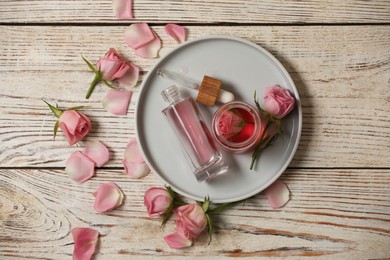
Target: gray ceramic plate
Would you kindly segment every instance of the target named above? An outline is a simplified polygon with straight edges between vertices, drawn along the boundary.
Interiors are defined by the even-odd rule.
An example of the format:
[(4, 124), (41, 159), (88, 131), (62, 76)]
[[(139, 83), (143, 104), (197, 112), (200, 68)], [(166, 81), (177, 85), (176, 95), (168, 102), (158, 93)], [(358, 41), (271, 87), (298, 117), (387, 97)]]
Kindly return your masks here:
[[(214, 36), (185, 42), (160, 59), (147, 75), (141, 87), (136, 108), (136, 128), (138, 143), (146, 161), (152, 171), (177, 192), (189, 198), (202, 201), (208, 195), (214, 203), (223, 203), (241, 200), (259, 193), (272, 183), (284, 172), (294, 155), (300, 139), (302, 124), (302, 111), (299, 96), (295, 86), (289, 75), (277, 59), (264, 49), (253, 43), (239, 38), (220, 36)], [(178, 140), (161, 112), (166, 106), (160, 95), (162, 90), (174, 84), (156, 75), (157, 68), (163, 68), (174, 72), (185, 71), (187, 77), (201, 81), (204, 75), (220, 79), (223, 83), (222, 88), (234, 93), (237, 100), (242, 100), (254, 105), (253, 98), (254, 90), (262, 103), (263, 92), (266, 87), (278, 84), (290, 90), (298, 101), (294, 110), (283, 121), (284, 136), (277, 136), (261, 155), (253, 171), (249, 170), (251, 158), (251, 153), (241, 154), (232, 154), (222, 151), (224, 156), (230, 167), (229, 172), (216, 178), (210, 182), (198, 183), (186, 162)], [(212, 116), (217, 107), (209, 108), (199, 105), (202, 115), (209, 127), (211, 122)], [(190, 95), (196, 98), (196, 92), (186, 88), (180, 88), (183, 95)]]

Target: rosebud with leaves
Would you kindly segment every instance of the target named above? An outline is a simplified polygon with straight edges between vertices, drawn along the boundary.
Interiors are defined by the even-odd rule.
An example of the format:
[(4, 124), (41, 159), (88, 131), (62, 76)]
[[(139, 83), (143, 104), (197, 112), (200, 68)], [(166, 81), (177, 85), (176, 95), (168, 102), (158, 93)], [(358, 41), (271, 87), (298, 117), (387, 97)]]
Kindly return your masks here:
[(119, 86), (125, 88), (134, 86), (137, 83), (139, 74), (139, 68), (121, 57), (114, 48), (111, 48), (104, 57), (100, 58), (95, 67), (85, 58), (82, 55), (82, 58), (86, 63), (91, 70), (95, 73), (95, 77), (90, 86), (88, 91), (86, 95), (86, 99), (88, 99), (93, 91), (95, 87), (98, 83), (102, 81), (106, 85), (111, 88), (118, 88), (110, 82), (116, 80), (119, 84)]
[(72, 107), (67, 109), (59, 109), (58, 105), (54, 106), (43, 100), (49, 107), (53, 113), (59, 120), (55, 123), (54, 130), (54, 138), (55, 138), (59, 127), (61, 128), (69, 144), (72, 145), (76, 143), (86, 136), (90, 132), (91, 128), (91, 123), (88, 117), (81, 113), (76, 111), (85, 107), (83, 106)]
[(278, 85), (273, 86), (265, 89), (264, 103), (265, 109), (262, 109), (257, 99), (255, 90), (254, 95), (254, 100), (255, 104), (261, 115), (262, 131), (259, 141), (254, 150), (252, 154), (252, 160), (250, 166), (250, 170), (252, 170), (258, 156), (276, 134), (282, 134), (281, 123), (281, 119), (287, 115), (291, 112), (295, 105), (295, 99), (290, 93), (287, 89), (283, 88)]
[[(176, 216), (175, 222), (176, 224), (176, 228), (175, 232), (165, 235), (164, 239), (171, 248), (177, 249), (192, 246), (193, 240), (200, 236), (206, 228), (208, 228), (209, 238), (209, 244), (211, 243), (213, 230), (212, 223), (212, 214), (218, 213), (243, 202), (244, 201), (240, 201), (219, 205), (215, 207), (211, 207), (212, 203), (209, 198), (205, 198), (204, 202), (200, 202), (187, 204), (178, 199), (176, 193), (169, 187), (165, 188), (169, 193), (169, 198), (173, 198), (171, 202), (167, 204), (168, 200), (166, 198), (160, 199), (162, 201), (163, 209), (159, 210), (157, 215), (163, 216), (163, 226), (174, 212)], [(151, 196), (152, 192), (156, 194), (162, 192), (161, 196), (168, 196), (163, 188), (152, 188), (148, 190), (149, 194), (145, 194), (145, 205), (147, 206), (149, 215), (150, 215), (150, 202), (146, 203), (146, 198)]]

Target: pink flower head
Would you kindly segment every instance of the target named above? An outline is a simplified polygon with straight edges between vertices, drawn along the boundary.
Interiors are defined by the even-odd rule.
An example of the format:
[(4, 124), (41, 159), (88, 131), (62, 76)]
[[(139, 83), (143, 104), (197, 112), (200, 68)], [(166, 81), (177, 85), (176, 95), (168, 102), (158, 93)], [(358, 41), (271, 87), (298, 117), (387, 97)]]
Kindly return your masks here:
[(181, 43), (185, 41), (186, 39), (186, 28), (182, 26), (175, 24), (166, 24), (164, 28), (166, 33), (174, 39), (175, 39), (177, 43)]
[(102, 74), (104, 79), (108, 80), (112, 80), (117, 79), (122, 77), (126, 74), (129, 69), (129, 65), (126, 62), (117, 52), (114, 48), (111, 48), (106, 54), (105, 56), (98, 61), (96, 67)]
[(132, 19), (133, 17), (133, 8), (132, 10), (133, 1), (131, 0), (112, 0), (112, 7), (114, 11), (116, 17), (120, 19)]
[(276, 118), (282, 118), (288, 114), (294, 107), (295, 103), (295, 99), (291, 95), (288, 89), (280, 87), (279, 85), (274, 85), (274, 86), (266, 88), (265, 90), (264, 101), (264, 110), (268, 112), (273, 116)]
[(77, 183), (82, 183), (86, 181), (91, 178), (94, 174), (94, 172), (95, 162), (93, 161), (89, 158), (79, 151), (75, 151), (67, 159), (65, 171), (71, 179)]
[(145, 192), (144, 201), (144, 205), (146, 206), (149, 216), (159, 216), (164, 214), (171, 205), (173, 201), (173, 199), (170, 193), (164, 188), (152, 187)]
[(135, 54), (141, 57), (150, 58), (154, 58), (158, 56), (158, 53), (161, 47), (161, 40), (154, 31), (150, 28), (148, 24), (144, 23), (137, 23), (129, 26), (125, 33), (125, 41), (127, 45), (135, 50)]
[(91, 123), (88, 117), (77, 111), (73, 110), (65, 110), (61, 115), (59, 119), (59, 126), (64, 133), (67, 140), (70, 145), (72, 145), (76, 143), (84, 137), (90, 132), (91, 128)]
[(114, 183), (112, 182), (108, 182), (110, 183), (101, 184), (96, 192), (94, 193), (95, 199), (94, 207), (95, 211), (100, 213), (110, 211), (116, 208), (122, 204), (123, 202), (124, 195), (120, 188)]
[(73, 228), (71, 231), (73, 237), (74, 243), (73, 260), (89, 260), (95, 252), (99, 234), (96, 230), (89, 228)]
[(245, 125), (245, 123), (240, 115), (237, 114), (229, 110), (222, 114), (218, 124), (219, 129), (224, 137), (227, 139), (229, 139), (237, 134), (242, 130)]
[(138, 144), (136, 138), (131, 138), (128, 144), (125, 149), (124, 158), (122, 161), (122, 163), (124, 167), (126, 172), (129, 176), (131, 178), (136, 179), (141, 178), (147, 175), (150, 171), (149, 167), (146, 164), (139, 149)]
[(205, 213), (200, 205), (196, 204), (189, 204), (178, 207), (174, 211), (177, 216), (176, 222), (178, 227), (180, 227), (179, 230), (181, 230), (183, 235), (187, 236), (190, 238), (197, 238), (205, 229), (207, 225), (207, 221)]
[(202, 207), (197, 204), (188, 204), (174, 209), (177, 216), (176, 220), (176, 232), (166, 235), (164, 238), (168, 245), (172, 248), (181, 248), (190, 246), (192, 243), (192, 239), (196, 238), (206, 229), (207, 225), (207, 219)]

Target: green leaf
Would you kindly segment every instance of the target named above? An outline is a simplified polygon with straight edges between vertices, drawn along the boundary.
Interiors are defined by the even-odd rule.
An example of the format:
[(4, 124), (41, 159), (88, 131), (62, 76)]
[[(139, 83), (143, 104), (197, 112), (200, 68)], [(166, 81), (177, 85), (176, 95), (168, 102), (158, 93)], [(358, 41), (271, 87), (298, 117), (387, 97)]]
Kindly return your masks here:
[(213, 229), (211, 217), (210, 218), (209, 214), (205, 214), (207, 221), (208, 226), (209, 240), (208, 244), (209, 246), (212, 240), (212, 237)]
[(254, 101), (258, 110), (259, 110), (260, 113), (262, 110), (259, 103), (256, 95), (256, 91), (254, 91)]
[(64, 111), (58, 108), (58, 105), (55, 107), (50, 104), (44, 100), (42, 98), (42, 101), (46, 103), (49, 107), (53, 113), (57, 118), (61, 118), (60, 117)]
[(245, 121), (244, 120), (240, 120), (237, 124), (236, 126), (238, 127), (242, 127), (242, 129), (245, 125)]
[(54, 135), (53, 139), (55, 139), (55, 137), (56, 137), (59, 126), (59, 122), (58, 120), (55, 124), (54, 129)]
[(96, 73), (97, 71), (95, 67), (85, 58), (84, 59), (83, 55), (81, 55), (82, 59), (83, 59), (90, 69)]
[(203, 211), (206, 212), (208, 211), (210, 205), (210, 201), (209, 197), (207, 197), (201, 206), (202, 206)]

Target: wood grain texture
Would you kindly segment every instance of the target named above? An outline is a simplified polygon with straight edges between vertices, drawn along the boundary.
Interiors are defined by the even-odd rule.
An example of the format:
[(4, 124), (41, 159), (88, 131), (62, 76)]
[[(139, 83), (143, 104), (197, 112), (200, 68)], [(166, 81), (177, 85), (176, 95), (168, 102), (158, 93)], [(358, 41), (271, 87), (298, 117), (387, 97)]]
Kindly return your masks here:
[[(142, 180), (130, 180), (122, 171), (110, 170), (98, 170), (96, 176), (82, 185), (74, 184), (62, 170), (0, 170), (0, 258), (5, 259), (13, 257), (40, 259), (69, 259), (73, 249), (73, 240), (70, 234), (71, 227), (92, 227), (100, 231), (100, 243), (96, 259), (123, 259), (159, 256), (192, 258), (197, 256), (209, 259), (215, 257), (286, 257), (290, 259), (300, 259), (304, 257), (317, 257), (337, 259), (382, 259), (390, 257), (389, 247), (390, 243), (390, 170), (288, 170), (282, 177), (291, 191), (291, 200), (285, 207), (275, 210), (271, 209), (264, 196), (260, 194), (248, 199), (246, 203), (215, 216), (215, 231), (211, 245), (207, 246), (207, 235), (203, 236), (195, 242), (194, 246), (183, 250), (171, 250), (161, 238), (175, 228), (172, 220), (161, 230), (159, 220), (148, 218), (143, 203), (143, 194), (150, 186), (162, 186), (159, 180), (151, 174)], [(100, 184), (109, 181), (115, 181), (125, 193), (126, 199), (123, 206), (107, 214), (96, 214), (92, 208), (94, 200), (92, 194)]]
[[(303, 130), (300, 145), (291, 166), (296, 167), (390, 167), (390, 141), (390, 26), (288, 26), (249, 26), (221, 26), (213, 27), (191, 26), (189, 38), (194, 39), (204, 36), (218, 34), (239, 36), (259, 44), (278, 58), (293, 78), (301, 97), (303, 108)], [(95, 63), (110, 47), (115, 47), (122, 54), (141, 68), (143, 76), (157, 60), (138, 58), (123, 42), (123, 34), (127, 26), (108, 27), (100, 26), (59, 27), (43, 26), (1, 26), (0, 35), (8, 35), (0, 44), (0, 77), (2, 81), (0, 91), (0, 167), (63, 167), (66, 157), (79, 147), (71, 147), (66, 143), (62, 133), (53, 142), (52, 131), (55, 119), (41, 99), (58, 102), (60, 106), (68, 107), (83, 104), (89, 107), (84, 111), (93, 121), (93, 130), (86, 140), (99, 140), (105, 143), (113, 153), (108, 167), (120, 167), (124, 148), (129, 138), (134, 135), (134, 110), (142, 77), (137, 85), (127, 116), (117, 117), (111, 115), (102, 108), (101, 101), (108, 89), (103, 86), (97, 87), (90, 100), (86, 101), (84, 97), (93, 75), (81, 59), (81, 53)], [(162, 37), (163, 45), (160, 55), (164, 55), (178, 44), (164, 34), (162, 27), (156, 26), (156, 31)]]
[(361, 0), (347, 0), (343, 1), (331, 0), (294, 1), (290, 0), (279, 1), (267, 0), (262, 1), (256, 0), (248, 0), (244, 1), (234, 0), (166, 0), (162, 1), (152, 0), (134, 0), (134, 20), (126, 21), (118, 21), (115, 17), (111, 5), (111, 1), (95, 0), (89, 0), (83, 1), (79, 0), (69, 1), (53, 0), (35, 1), (21, 0), (17, 1), (3, 0), (0, 3), (0, 22), (5, 23), (111, 23), (126, 23), (143, 21), (157, 23), (177, 22), (182, 23), (271, 23), (390, 23), (390, 3), (386, 0), (365, 1)]

